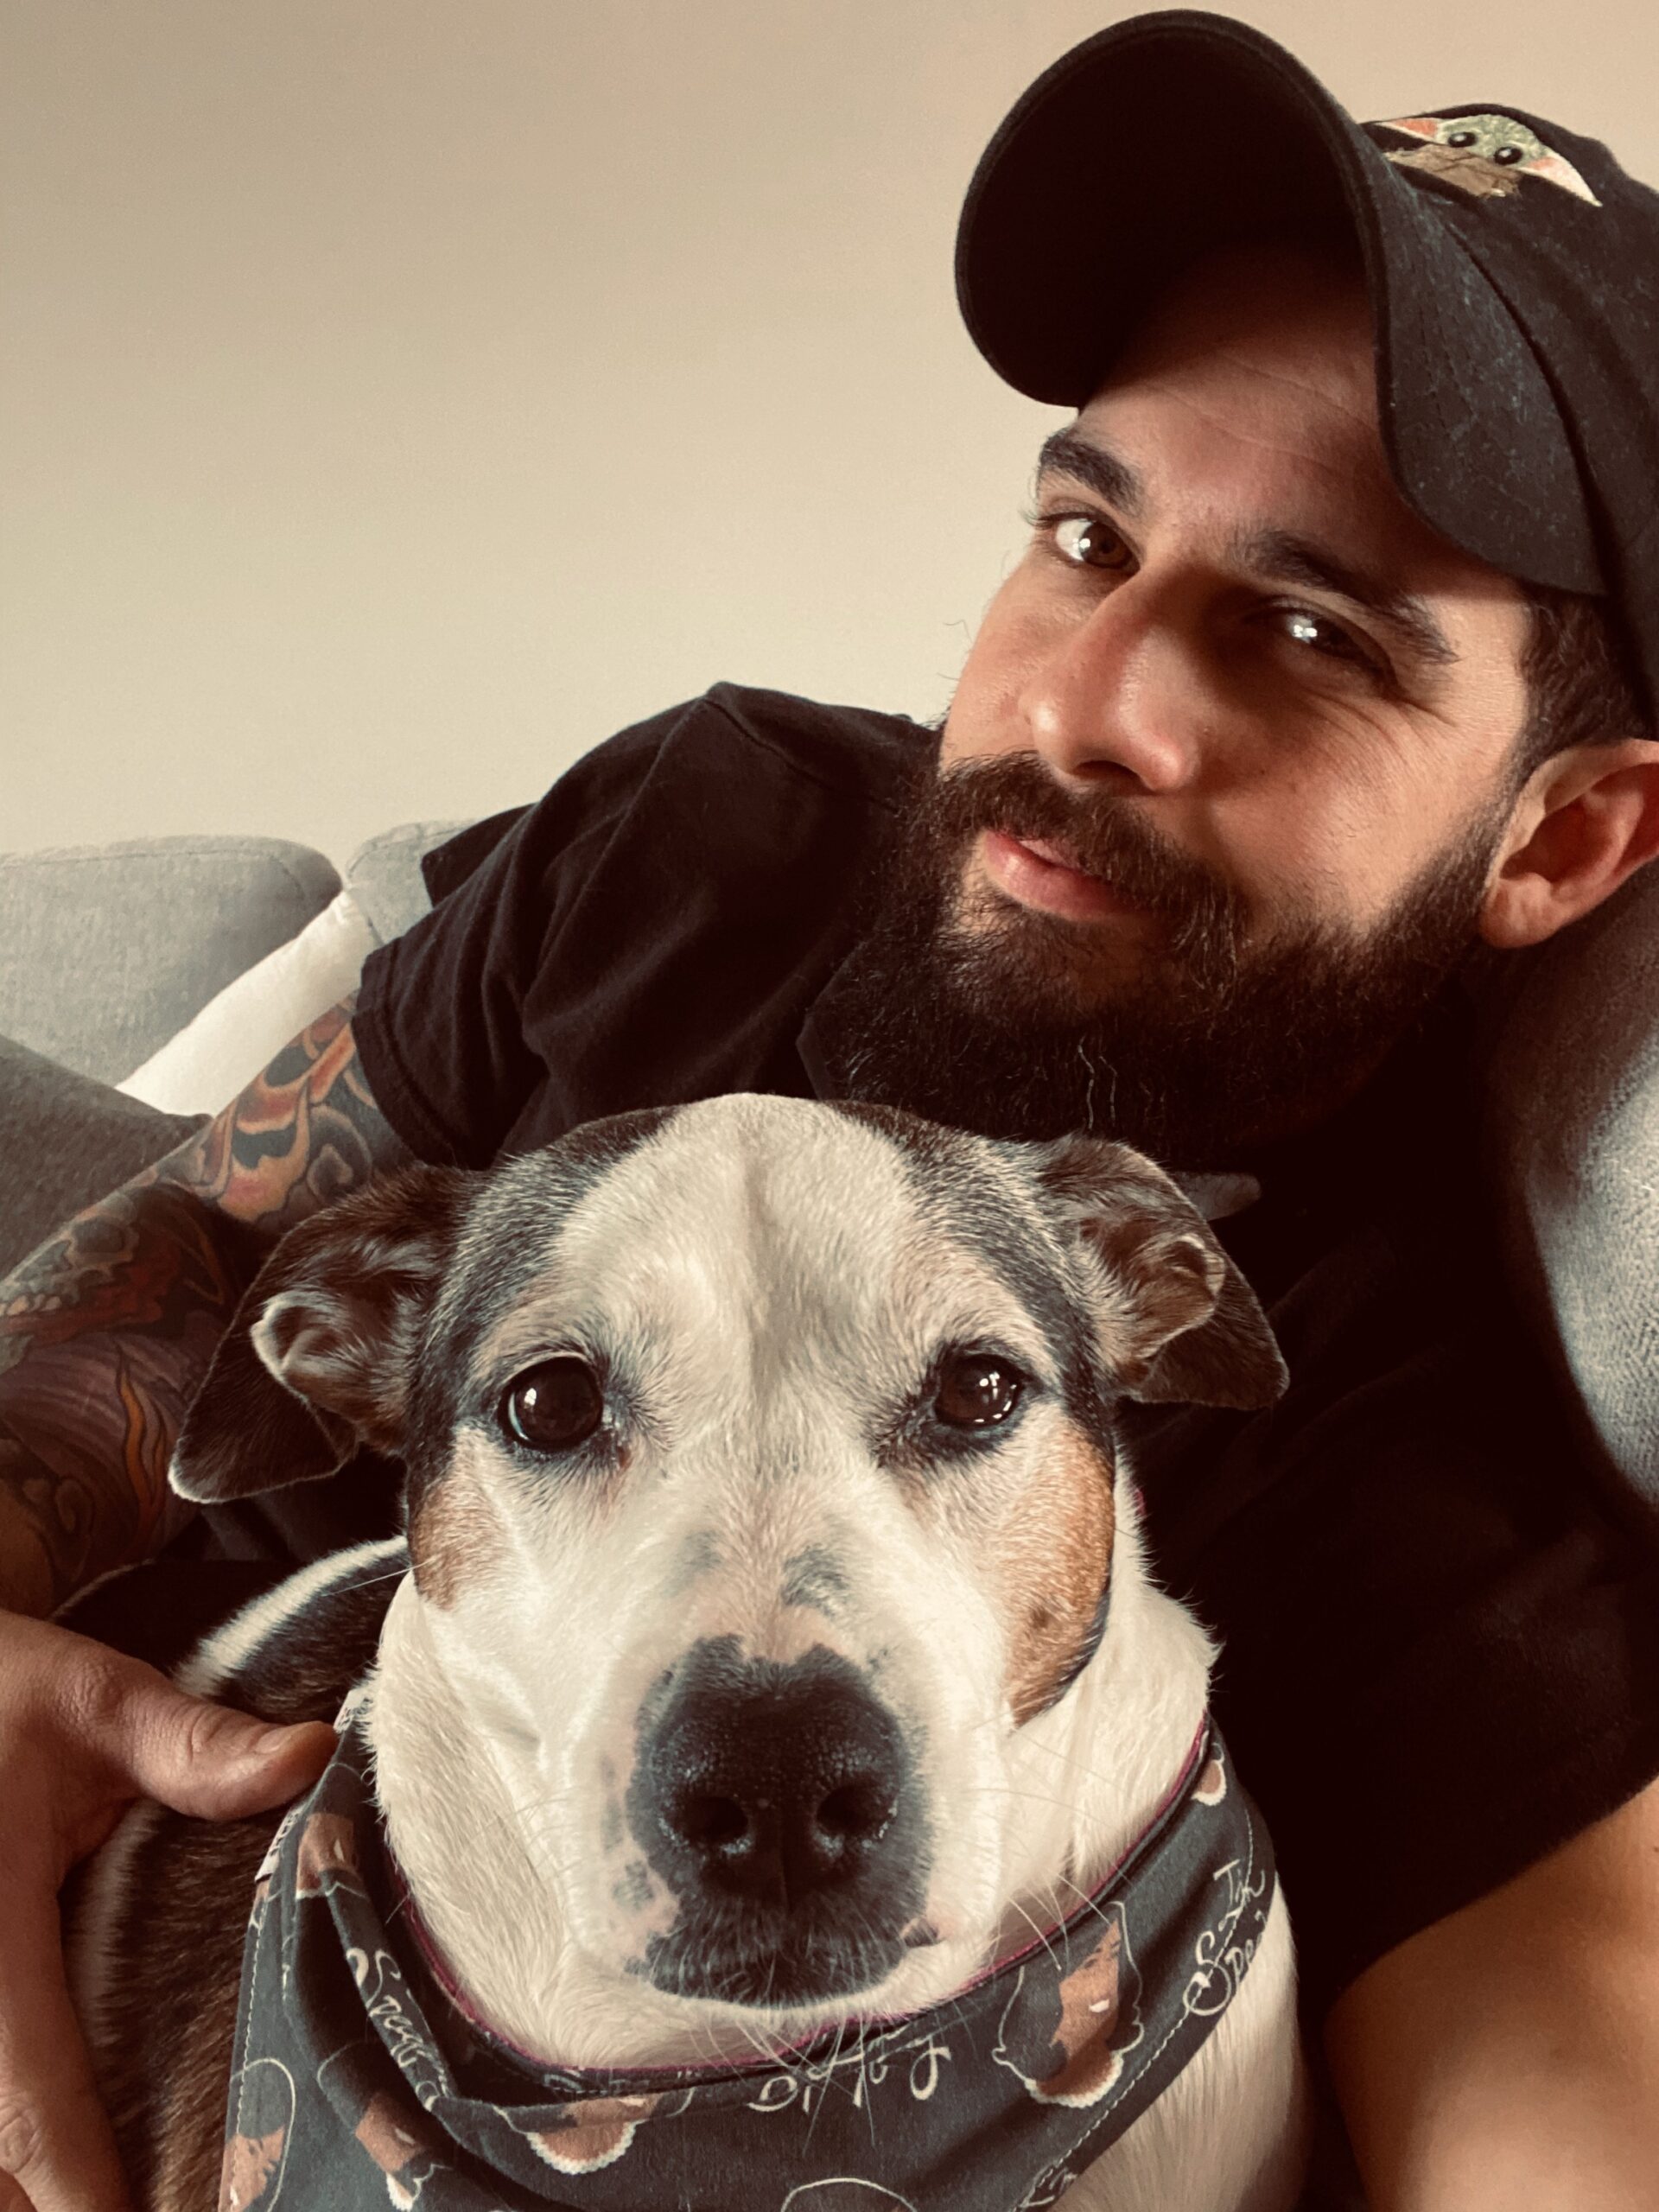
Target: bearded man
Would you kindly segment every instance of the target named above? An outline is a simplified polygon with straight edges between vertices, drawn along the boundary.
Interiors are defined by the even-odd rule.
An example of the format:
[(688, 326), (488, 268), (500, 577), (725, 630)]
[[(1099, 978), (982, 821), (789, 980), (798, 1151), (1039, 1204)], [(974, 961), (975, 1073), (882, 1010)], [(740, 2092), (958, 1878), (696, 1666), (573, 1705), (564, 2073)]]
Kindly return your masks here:
[[(1486, 969), (1573, 924), (1659, 851), (1659, 203), (1595, 143), (1490, 104), (1360, 127), (1272, 42), (1223, 18), (1166, 14), (1118, 26), (1066, 55), (1018, 103), (983, 157), (963, 210), (957, 283), (970, 333), (999, 373), (1076, 416), (1043, 447), (1027, 549), (992, 601), (941, 726), (723, 684), (596, 747), (536, 806), (470, 830), (430, 859), (433, 914), (368, 963), (360, 998), (325, 1015), (211, 1125), (45, 1247), (9, 1284), (0, 1391), (0, 1596), (24, 1616), (175, 1534), (160, 1478), (182, 1408), (264, 1243), (409, 1156), (481, 1166), (603, 1114), (745, 1089), (886, 1101), (1003, 1137), (1095, 1128), (1188, 1169), (1248, 1171), (1262, 1192), (1222, 1232), (1269, 1310), (1293, 1381), (1268, 1414), (1140, 1408), (1132, 1437), (1157, 1569), (1222, 1637), (1217, 1713), (1272, 1829), (1298, 1926), (1306, 1987), (1373, 2206), (1453, 2211), (1651, 2202), (1659, 2152), (1659, 1557), (1598, 1490), (1587, 1453), (1518, 1319), (1485, 1213), (1471, 1092), (1470, 1009)], [(77, 1638), (19, 1617), (0, 1624), (0, 1747), (10, 1766), (16, 1935), (0, 1947), (0, 2158), (39, 2212), (119, 2202), (55, 1963), (52, 1891), (133, 1789), (221, 1815), (274, 1802), (315, 1771), (311, 1733), (257, 1738)], [(181, 1540), (294, 1560), (391, 1525), (392, 1475), (366, 1463)]]

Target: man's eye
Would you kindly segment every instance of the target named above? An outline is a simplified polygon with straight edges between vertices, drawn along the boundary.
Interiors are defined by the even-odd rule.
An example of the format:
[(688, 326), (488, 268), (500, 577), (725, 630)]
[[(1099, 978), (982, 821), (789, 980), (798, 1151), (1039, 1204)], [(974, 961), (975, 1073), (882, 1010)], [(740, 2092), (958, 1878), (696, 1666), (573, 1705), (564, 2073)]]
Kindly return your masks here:
[(1099, 516), (1069, 512), (1027, 516), (1033, 527), (1048, 537), (1057, 552), (1071, 565), (1114, 571), (1124, 569), (1131, 564), (1133, 556), (1121, 536)]
[(1347, 661), (1381, 674), (1376, 657), (1335, 621), (1306, 608), (1290, 608), (1281, 613), (1284, 633), (1294, 642), (1312, 648), (1328, 658)]

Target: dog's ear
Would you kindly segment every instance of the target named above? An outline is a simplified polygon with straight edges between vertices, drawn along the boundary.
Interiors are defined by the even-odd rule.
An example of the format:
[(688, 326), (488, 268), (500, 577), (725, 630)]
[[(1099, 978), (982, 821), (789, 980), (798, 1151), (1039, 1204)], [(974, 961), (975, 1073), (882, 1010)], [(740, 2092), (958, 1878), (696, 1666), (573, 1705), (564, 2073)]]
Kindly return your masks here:
[(270, 1254), (245, 1295), (181, 1427), (169, 1474), (178, 1494), (200, 1503), (218, 1503), (331, 1474), (361, 1446), (391, 1453), (399, 1448), (412, 1366), (427, 1311), (454, 1245), (476, 1176), (424, 1166), (398, 1172), (336, 1203), (289, 1232)]
[(1038, 1173), (1046, 1197), (1096, 1265), (1103, 1348), (1126, 1395), (1137, 1399), (1255, 1409), (1280, 1397), (1289, 1378), (1282, 1357), (1255, 1295), (1212, 1233), (1198, 1205), (1154, 1161), (1127, 1146), (1078, 1135), (1040, 1147)]

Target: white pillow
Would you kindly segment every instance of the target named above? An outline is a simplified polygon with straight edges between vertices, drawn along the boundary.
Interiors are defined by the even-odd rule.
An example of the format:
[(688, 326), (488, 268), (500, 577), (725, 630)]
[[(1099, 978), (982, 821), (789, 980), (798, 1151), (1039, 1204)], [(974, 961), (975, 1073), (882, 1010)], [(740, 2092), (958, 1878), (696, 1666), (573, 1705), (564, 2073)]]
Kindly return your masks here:
[(301, 932), (238, 976), (206, 1005), (188, 1025), (116, 1087), (122, 1092), (170, 1114), (214, 1113), (231, 1100), (300, 1032), (357, 987), (364, 959), (378, 941), (348, 889), (344, 889)]

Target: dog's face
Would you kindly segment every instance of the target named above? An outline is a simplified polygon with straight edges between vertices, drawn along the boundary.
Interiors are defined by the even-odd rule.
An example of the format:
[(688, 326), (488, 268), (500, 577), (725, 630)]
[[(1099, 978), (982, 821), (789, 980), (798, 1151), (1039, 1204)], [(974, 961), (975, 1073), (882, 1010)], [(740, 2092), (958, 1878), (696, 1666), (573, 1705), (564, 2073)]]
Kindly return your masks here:
[(1259, 1405), (1282, 1386), (1280, 1359), (1255, 1301), (1177, 1186), (1139, 1155), (1095, 1140), (998, 1145), (887, 1112), (740, 1096), (597, 1125), (481, 1178), (423, 1170), (344, 1202), (285, 1239), (256, 1284), (181, 1435), (175, 1478), (189, 1496), (214, 1499), (327, 1470), (355, 1439), (404, 1456), (413, 1579), (444, 1669), (521, 1812), (525, 1847), (577, 1944), (599, 1965), (674, 1996), (807, 2020), (927, 2001), (978, 1961), (1007, 1903), (1015, 1803), (1010, 1754), (1025, 1728), (1063, 1699), (1097, 1642), (1112, 1575), (1117, 1495), (1113, 1407), (1122, 1394)]

